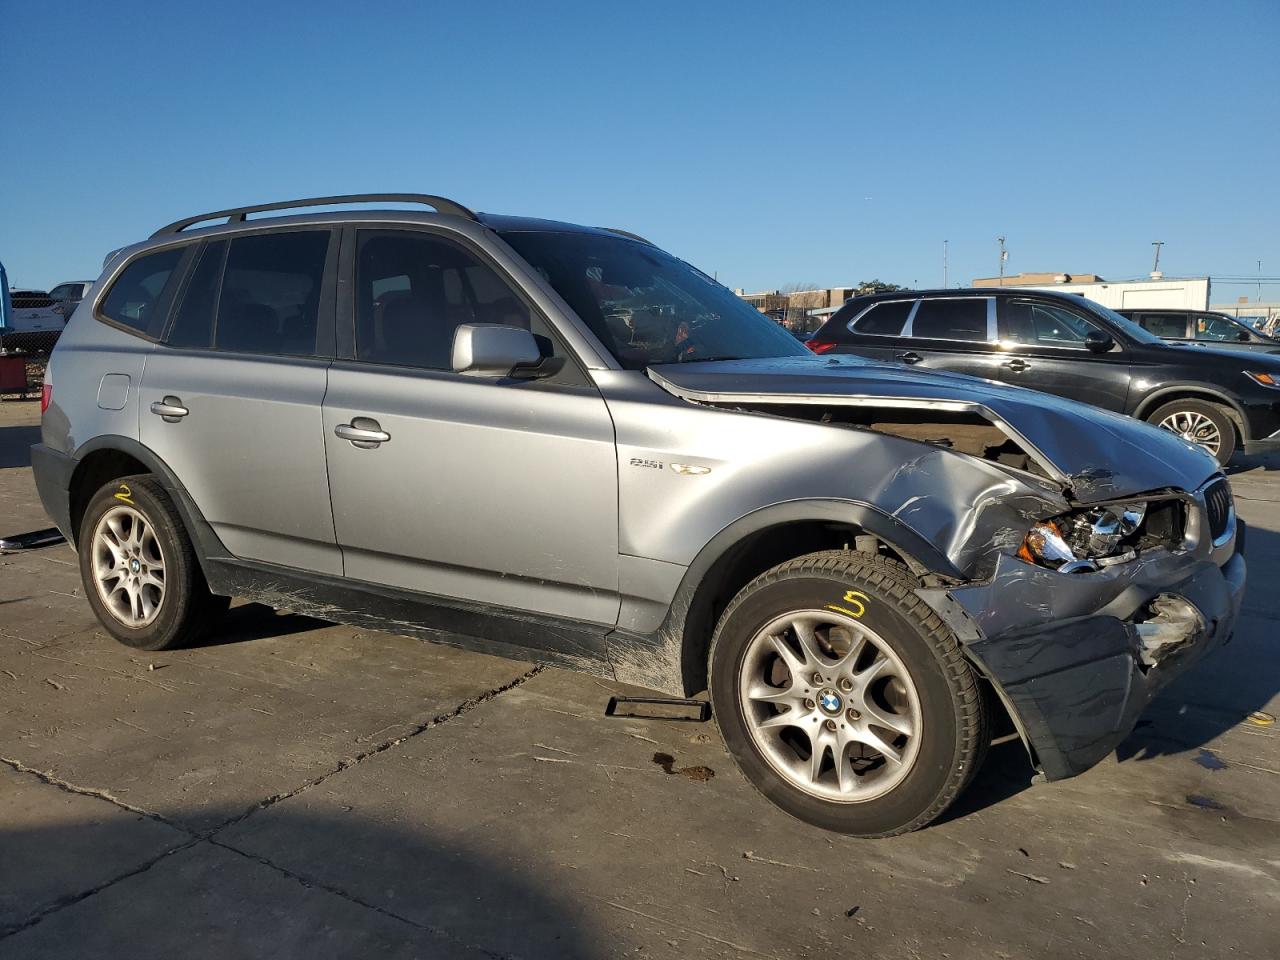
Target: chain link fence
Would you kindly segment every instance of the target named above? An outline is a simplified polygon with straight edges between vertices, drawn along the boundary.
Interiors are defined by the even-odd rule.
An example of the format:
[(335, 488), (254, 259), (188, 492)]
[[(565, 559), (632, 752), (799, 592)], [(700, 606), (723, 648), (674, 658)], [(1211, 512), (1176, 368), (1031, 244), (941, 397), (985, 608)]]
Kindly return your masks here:
[[(0, 379), (0, 396), (11, 397), (38, 396), (41, 392), (45, 371), (49, 356), (62, 331), (0, 331), (0, 363), (8, 368)], [(25, 370), (25, 382), (13, 371), (18, 360), (22, 360)]]

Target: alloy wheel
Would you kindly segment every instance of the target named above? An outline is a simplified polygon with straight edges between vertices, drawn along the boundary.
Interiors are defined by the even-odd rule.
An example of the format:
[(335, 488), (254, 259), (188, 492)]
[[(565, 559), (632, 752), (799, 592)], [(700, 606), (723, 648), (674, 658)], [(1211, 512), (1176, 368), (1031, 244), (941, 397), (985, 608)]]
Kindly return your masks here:
[(153, 527), (139, 510), (131, 506), (119, 505), (106, 511), (95, 526), (91, 544), (94, 585), (103, 604), (113, 617), (126, 626), (136, 629), (149, 625), (160, 611), (165, 596), (165, 559)]
[(1159, 420), (1158, 426), (1180, 436), (1187, 441), (1201, 446), (1216, 457), (1221, 447), (1222, 439), (1219, 429), (1212, 419), (1202, 413), (1192, 410), (1178, 410)]
[(862, 802), (881, 796), (896, 787), (910, 771), (918, 752), (921, 734), (921, 710), (918, 693), (904, 662), (881, 637), (856, 619), (831, 610), (800, 610), (775, 619), (756, 633), (747, 645), (739, 677), (739, 700), (751, 739), (773, 769), (790, 784), (810, 795), (835, 802)]

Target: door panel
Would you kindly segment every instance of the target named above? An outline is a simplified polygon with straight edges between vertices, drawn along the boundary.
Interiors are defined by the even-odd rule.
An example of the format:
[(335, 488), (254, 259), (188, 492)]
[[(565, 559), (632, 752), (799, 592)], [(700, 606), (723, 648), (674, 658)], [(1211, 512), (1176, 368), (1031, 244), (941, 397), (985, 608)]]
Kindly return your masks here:
[[(340, 575), (341, 561), (334, 532), (327, 479), (321, 414), (328, 360), (260, 358), (196, 351), (175, 351), (159, 345), (146, 363), (140, 395), (140, 437), (177, 475), (208, 522), (234, 556)], [(167, 419), (150, 408), (170, 398), (189, 413)]]
[(999, 302), (1000, 356), (1000, 379), (1009, 384), (1028, 387), (1119, 412), (1125, 412), (1130, 375), (1130, 363), (1127, 351), (1117, 345), (1110, 352), (1096, 353), (1083, 346), (1087, 331), (1103, 329), (1075, 311), (1060, 305), (1028, 300), (1006, 299)]
[(341, 561), (332, 522), (321, 415), (330, 352), (337, 245), (328, 229), (303, 228), (254, 232), (203, 244), (180, 293), (163, 337), (145, 366), (140, 397), (139, 438), (172, 468), (222, 542), (234, 556), (340, 575)]
[[(349, 355), (331, 368), (323, 421), (336, 528), (347, 577), (443, 597), (613, 626), (618, 616), (617, 464), (612, 420), (603, 400), (539, 312), (483, 251), (437, 230), (361, 229), (349, 233), (342, 316), (351, 324)], [(529, 329), (544, 357), (563, 357), (565, 365), (548, 379), (533, 381), (459, 375), (451, 370), (451, 348), (458, 325), (490, 322)]]
[[(433, 594), (605, 624), (615, 624), (618, 611), (617, 469), (612, 420), (595, 388), (547, 387), (536, 383), (489, 380), (439, 372), (338, 361), (331, 371), (323, 419), (336, 528), (348, 577)], [(389, 439), (372, 446), (343, 439), (334, 431), (358, 418), (370, 419)]]
[(994, 300), (990, 298), (966, 297), (962, 298), (933, 297), (922, 299), (912, 313), (899, 346), (890, 353), (895, 361), (914, 367), (942, 370), (995, 380), (1000, 378), (999, 365), (1002, 359), (997, 348)]

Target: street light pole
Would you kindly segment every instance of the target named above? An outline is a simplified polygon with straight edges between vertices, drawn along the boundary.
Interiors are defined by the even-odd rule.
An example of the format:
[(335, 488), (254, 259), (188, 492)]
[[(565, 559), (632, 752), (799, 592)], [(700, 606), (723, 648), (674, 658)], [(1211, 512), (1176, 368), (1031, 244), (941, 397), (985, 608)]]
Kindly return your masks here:
[(997, 239), (1000, 246), (999, 263), (999, 286), (1003, 286), (1004, 272), (1005, 263), (1008, 257), (1007, 251), (1005, 248), (1005, 237), (1000, 235)]
[(1163, 241), (1155, 241), (1151, 243), (1155, 250), (1155, 254), (1152, 272), (1153, 278), (1156, 273), (1159, 273), (1159, 260)]
[(943, 244), (943, 287), (945, 290), (948, 286), (948, 241), (944, 239)]

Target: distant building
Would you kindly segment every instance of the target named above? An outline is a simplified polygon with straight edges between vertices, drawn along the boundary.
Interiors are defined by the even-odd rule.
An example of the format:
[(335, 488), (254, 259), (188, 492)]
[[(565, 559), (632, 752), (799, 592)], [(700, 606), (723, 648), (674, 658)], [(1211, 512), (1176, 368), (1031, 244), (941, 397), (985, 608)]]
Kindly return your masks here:
[(782, 323), (791, 329), (803, 332), (811, 332), (817, 329), (825, 319), (825, 315), (815, 311), (829, 311), (840, 306), (857, 292), (855, 287), (840, 287), (786, 292), (778, 290), (749, 293), (741, 289), (734, 290), (738, 296), (764, 314)]
[(1149, 308), (1154, 309), (1208, 309), (1210, 290), (1210, 278), (1166, 278), (1157, 273), (1145, 280), (1107, 281), (1095, 274), (1020, 273), (999, 278), (980, 278), (973, 281), (973, 287), (1007, 287), (1046, 290), (1076, 294), (1113, 309)]
[(1240, 318), (1262, 318), (1267, 321), (1273, 321), (1280, 318), (1280, 302), (1251, 300), (1247, 297), (1241, 297), (1236, 302), (1212, 304), (1209, 309)]

